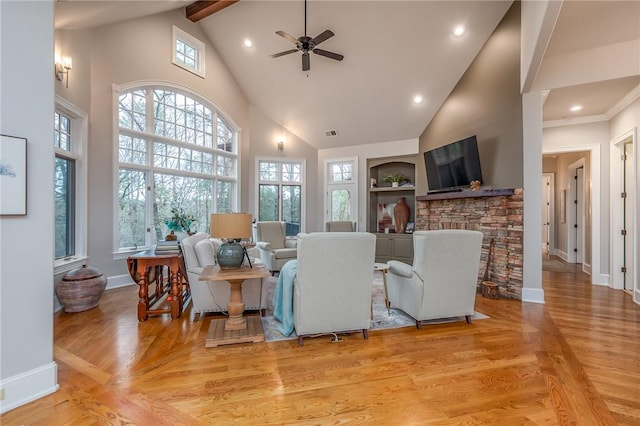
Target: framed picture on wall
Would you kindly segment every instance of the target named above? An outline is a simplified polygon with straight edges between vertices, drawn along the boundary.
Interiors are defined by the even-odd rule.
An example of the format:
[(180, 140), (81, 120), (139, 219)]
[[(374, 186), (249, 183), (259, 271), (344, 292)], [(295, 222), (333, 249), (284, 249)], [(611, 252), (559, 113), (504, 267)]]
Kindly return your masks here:
[(23, 138), (5, 135), (0, 135), (0, 215), (5, 216), (18, 216), (27, 214), (27, 139)]

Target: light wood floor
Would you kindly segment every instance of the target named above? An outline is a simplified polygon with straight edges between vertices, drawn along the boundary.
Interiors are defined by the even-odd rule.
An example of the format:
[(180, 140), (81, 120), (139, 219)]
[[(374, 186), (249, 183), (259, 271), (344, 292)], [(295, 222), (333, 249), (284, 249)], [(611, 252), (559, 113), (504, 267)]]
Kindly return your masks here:
[(127, 288), (105, 292), (98, 308), (79, 314), (56, 313), (54, 351), (60, 391), (2, 415), (1, 425), (83, 425), (98, 424), (177, 425), (234, 424), (249, 425), (312, 424), (418, 425), (535, 424), (589, 425), (640, 424), (640, 310), (626, 293), (587, 284), (588, 277), (579, 272), (565, 273), (543, 272), (546, 305), (524, 304), (517, 301), (477, 298), (477, 310), (491, 317), (471, 324), (459, 323), (369, 332), (368, 342), (359, 334), (345, 337), (342, 343), (330, 343), (327, 337), (306, 340), (302, 348), (294, 341), (238, 345), (205, 349), (204, 341), (211, 316), (192, 324), (188, 314), (174, 321), (167, 314), (139, 324), (136, 318), (136, 288)]

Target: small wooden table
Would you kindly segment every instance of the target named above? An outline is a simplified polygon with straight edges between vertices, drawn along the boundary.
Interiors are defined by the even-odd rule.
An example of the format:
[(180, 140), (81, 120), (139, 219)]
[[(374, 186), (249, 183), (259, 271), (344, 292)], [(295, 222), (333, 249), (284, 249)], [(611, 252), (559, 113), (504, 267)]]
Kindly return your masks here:
[(215, 264), (204, 268), (199, 277), (199, 281), (229, 281), (231, 293), (228, 307), (229, 319), (212, 319), (209, 328), (205, 344), (207, 348), (230, 344), (250, 342), (264, 342), (264, 335), (260, 316), (243, 317), (244, 305), (242, 298), (242, 283), (248, 279), (268, 277), (272, 274), (264, 267), (244, 267), (233, 269), (222, 269)]
[[(139, 286), (138, 310), (137, 315), (139, 321), (146, 321), (150, 314), (157, 314), (170, 313), (172, 318), (179, 318), (182, 311), (189, 301), (191, 293), (184, 266), (183, 257), (181, 253), (163, 254), (156, 254), (155, 250), (147, 250), (128, 257), (127, 266), (131, 277)], [(158, 307), (165, 295), (169, 306), (164, 308)], [(164, 281), (163, 266), (168, 266), (168, 279)], [(152, 294), (148, 291), (151, 282), (155, 282), (155, 288)]]
[(375, 264), (374, 262), (374, 272), (376, 271), (380, 271), (382, 272), (385, 297), (385, 305), (387, 309), (389, 317), (390, 315), (390, 303), (388, 298), (387, 285), (386, 275), (388, 271), (388, 267), (386, 263), (380, 263), (376, 262)]

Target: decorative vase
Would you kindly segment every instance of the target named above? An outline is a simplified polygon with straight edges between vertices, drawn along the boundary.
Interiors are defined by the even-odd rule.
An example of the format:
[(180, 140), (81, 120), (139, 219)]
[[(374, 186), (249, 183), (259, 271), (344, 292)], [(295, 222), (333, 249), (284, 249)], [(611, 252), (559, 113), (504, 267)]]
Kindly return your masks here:
[(399, 182), (392, 182), (392, 187), (396, 188), (399, 187)]
[(55, 287), (55, 291), (61, 304), (64, 308), (65, 312), (79, 312), (91, 309), (97, 307), (100, 298), (105, 289), (107, 283), (107, 279), (99, 268), (84, 266), (74, 269), (65, 274), (60, 282)]
[(396, 232), (399, 233), (405, 233), (407, 224), (409, 219), (409, 215), (410, 209), (406, 202), (406, 197), (400, 197), (398, 201), (393, 210), (394, 215)]

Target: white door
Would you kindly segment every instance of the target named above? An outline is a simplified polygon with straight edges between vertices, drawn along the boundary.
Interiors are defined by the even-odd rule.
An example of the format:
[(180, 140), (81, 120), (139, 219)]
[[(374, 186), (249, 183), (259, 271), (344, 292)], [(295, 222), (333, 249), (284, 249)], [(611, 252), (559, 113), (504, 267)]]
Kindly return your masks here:
[(326, 178), (325, 222), (332, 221), (349, 221), (354, 222), (358, 221), (357, 206), (357, 159), (347, 159), (330, 161), (326, 163)]
[(631, 142), (629, 143), (624, 144), (623, 161), (623, 203), (623, 258), (624, 262), (623, 267), (623, 288), (632, 293), (634, 286), (634, 220), (634, 168), (633, 146)]
[(329, 185), (328, 202), (329, 202), (328, 211), (328, 221), (356, 221), (354, 216), (355, 210), (355, 194), (353, 194), (354, 186), (352, 185)]
[(576, 183), (575, 208), (575, 234), (576, 242), (575, 246), (576, 250), (576, 263), (584, 263), (584, 242), (585, 230), (584, 199), (584, 167), (576, 168)]
[(542, 249), (543, 255), (547, 257), (551, 254), (553, 247), (553, 207), (554, 173), (544, 173), (542, 180), (542, 193), (543, 197), (542, 202)]

